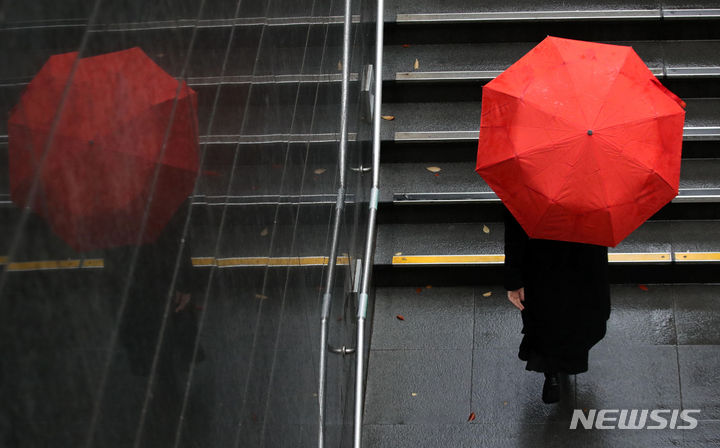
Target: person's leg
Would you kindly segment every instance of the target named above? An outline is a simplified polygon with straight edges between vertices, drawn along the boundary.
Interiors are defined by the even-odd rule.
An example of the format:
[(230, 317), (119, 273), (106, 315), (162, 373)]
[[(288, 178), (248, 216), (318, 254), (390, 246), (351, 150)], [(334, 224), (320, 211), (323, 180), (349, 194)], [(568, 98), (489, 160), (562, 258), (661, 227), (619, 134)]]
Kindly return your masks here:
[(558, 402), (560, 397), (560, 383), (559, 376), (558, 372), (551, 372), (549, 371), (544, 373), (545, 379), (542, 392), (542, 398), (543, 402), (549, 404)]

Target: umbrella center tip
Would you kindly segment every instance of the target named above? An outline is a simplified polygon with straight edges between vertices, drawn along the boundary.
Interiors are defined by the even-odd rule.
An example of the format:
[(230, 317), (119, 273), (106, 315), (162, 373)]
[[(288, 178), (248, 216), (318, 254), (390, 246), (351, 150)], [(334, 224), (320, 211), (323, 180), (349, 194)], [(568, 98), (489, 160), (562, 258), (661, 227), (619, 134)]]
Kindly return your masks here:
[(591, 130), (587, 130), (587, 135), (593, 135), (593, 131)]

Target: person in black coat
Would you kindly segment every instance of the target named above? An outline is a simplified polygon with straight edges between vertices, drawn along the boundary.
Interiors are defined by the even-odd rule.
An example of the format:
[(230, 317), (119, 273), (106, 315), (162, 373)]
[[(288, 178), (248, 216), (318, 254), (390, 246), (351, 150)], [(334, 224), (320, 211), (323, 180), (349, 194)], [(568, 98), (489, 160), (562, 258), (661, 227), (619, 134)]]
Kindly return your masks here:
[[(173, 446), (184, 394), (184, 382), (192, 363), (194, 349), (198, 335), (198, 314), (191, 300), (197, 288), (190, 252), (192, 231), (185, 233), (184, 228), (191, 205), (188, 199), (176, 212), (156, 240), (138, 247), (131, 245), (105, 250), (105, 269), (116, 285), (116, 294), (121, 295), (124, 288), (128, 288), (126, 295), (124, 312), (120, 322), (119, 340), (125, 351), (130, 372), (135, 376), (146, 380), (152, 389), (152, 399), (149, 405), (143, 436), (143, 446)], [(195, 358), (196, 364), (205, 358), (201, 346)], [(127, 276), (136, 250), (136, 264), (131, 276)], [(154, 377), (150, 383), (151, 373)]]
[(505, 208), (505, 243), (504, 286), (508, 293), (508, 299), (521, 310), (523, 336), (517, 357), (526, 362), (526, 370), (542, 372), (546, 375), (542, 396), (544, 402), (550, 403), (559, 401), (559, 374), (576, 374), (588, 371), (588, 351), (604, 337), (610, 312), (610, 294), (608, 276), (608, 248), (604, 246), (571, 242), (530, 238), (511, 213)]

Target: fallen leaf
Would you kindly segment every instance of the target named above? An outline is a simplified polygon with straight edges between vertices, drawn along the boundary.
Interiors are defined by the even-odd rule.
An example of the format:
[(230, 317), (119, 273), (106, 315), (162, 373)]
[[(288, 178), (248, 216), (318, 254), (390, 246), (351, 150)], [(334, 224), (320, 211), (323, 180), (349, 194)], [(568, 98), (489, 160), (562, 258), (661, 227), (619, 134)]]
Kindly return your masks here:
[(504, 405), (508, 405), (506, 404), (509, 402), (505, 401), (503, 403)]
[(268, 299), (268, 297), (262, 294), (255, 294), (255, 298), (260, 299)]
[(437, 173), (441, 171), (442, 170), (440, 167), (434, 166), (430, 166), (425, 168), (432, 173)]
[(483, 232), (487, 234), (491, 233), (490, 232), (490, 228), (487, 225), (483, 225)]
[(267, 227), (265, 228), (260, 232), (260, 236), (267, 236), (269, 233), (269, 231)]
[(419, 69), (419, 61), (417, 58), (414, 63), (414, 68), (415, 70)]
[(417, 288), (416, 290), (416, 294), (417, 292), (418, 294), (422, 292), (422, 288)]
[(402, 44), (402, 47), (405, 48), (409, 48), (410, 46), (410, 44)]
[(469, 416), (468, 421), (472, 421), (475, 420), (476, 416), (474, 412), (471, 412)]
[(338, 70), (338, 71), (342, 71), (343, 69), (342, 61), (338, 61), (338, 66), (337, 64)]
[(327, 171), (327, 169), (323, 168), (317, 168), (319, 169), (315, 169), (314, 172), (315, 174), (320, 175)]
[(413, 397), (418, 395), (417, 394), (416, 392), (412, 392), (411, 394)]
[(396, 315), (396, 318), (399, 320), (405, 320), (404, 316), (400, 315)]
[(391, 121), (395, 119), (395, 116), (391, 115), (382, 115), (381, 118), (388, 121)]
[(395, 253), (395, 256), (401, 256), (402, 254), (402, 252), (399, 252)]
[(645, 285), (643, 284), (639, 284), (638, 286), (641, 290), (646, 291), (648, 291), (649, 288)]
[(435, 173), (434, 176), (438, 177), (441, 175), (439, 173)]
[(433, 288), (432, 287), (432, 285), (428, 285), (424, 288), (429, 289)]
[(486, 292), (482, 294), (484, 298), (485, 297), (490, 297), (492, 294), (492, 292)]

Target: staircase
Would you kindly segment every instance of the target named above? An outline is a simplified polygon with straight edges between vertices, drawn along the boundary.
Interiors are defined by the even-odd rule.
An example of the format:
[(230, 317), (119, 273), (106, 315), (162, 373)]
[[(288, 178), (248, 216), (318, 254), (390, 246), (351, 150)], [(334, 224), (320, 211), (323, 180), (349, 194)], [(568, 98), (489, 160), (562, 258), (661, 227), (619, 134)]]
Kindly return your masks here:
[[(619, 1), (577, 2), (491, 2), (390, 0), (386, 4), (383, 88), (383, 124), (378, 236), (375, 263), (376, 294), (364, 414), (363, 447), (440, 446), (551, 446), (583, 443), (587, 446), (710, 446), (720, 438), (720, 374), (719, 294), (720, 262), (720, 8), (717, 2)], [(590, 371), (569, 377), (561, 403), (549, 406), (540, 401), (541, 375), (526, 371), (517, 356), (521, 323), (518, 311), (508, 302), (502, 288), (503, 230), (500, 200), (474, 171), (483, 86), (548, 35), (632, 46), (660, 81), (687, 102), (679, 196), (609, 252), (613, 307), (606, 338), (590, 351)], [(695, 430), (629, 431), (568, 430), (573, 409), (701, 409), (699, 426)]]

